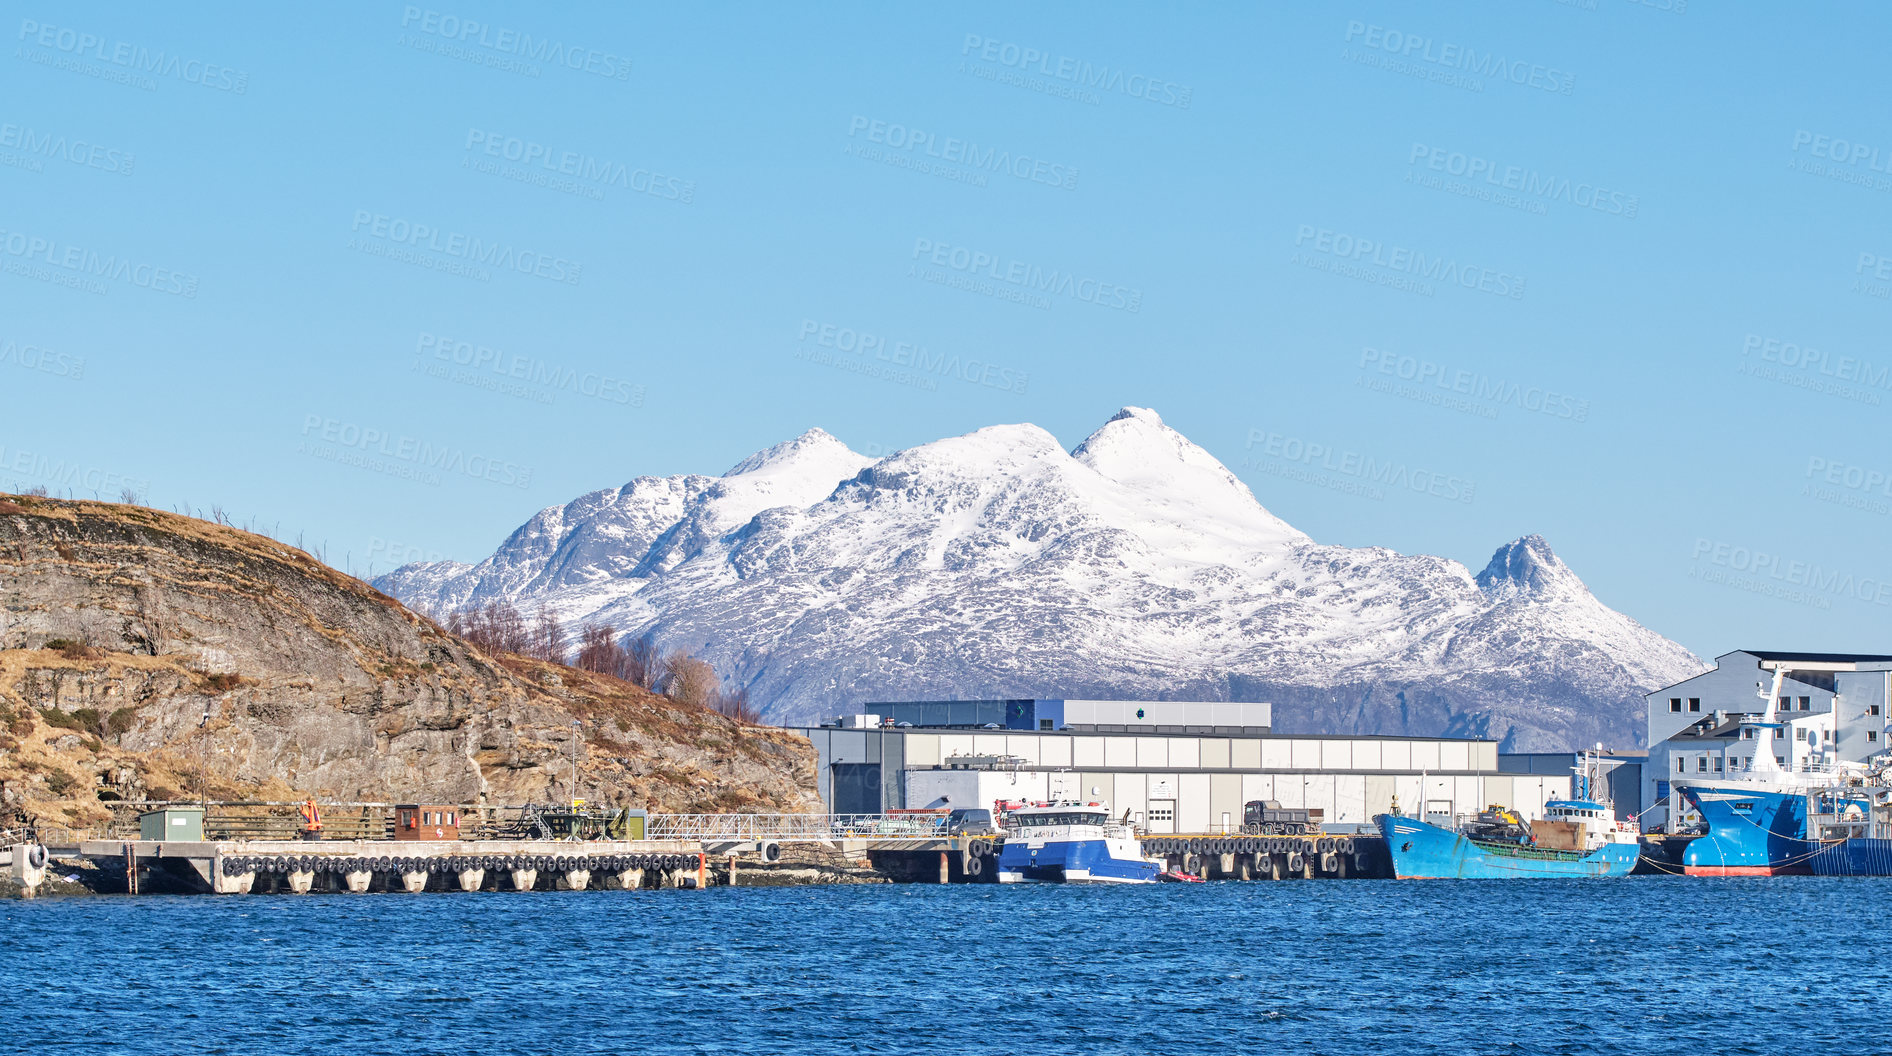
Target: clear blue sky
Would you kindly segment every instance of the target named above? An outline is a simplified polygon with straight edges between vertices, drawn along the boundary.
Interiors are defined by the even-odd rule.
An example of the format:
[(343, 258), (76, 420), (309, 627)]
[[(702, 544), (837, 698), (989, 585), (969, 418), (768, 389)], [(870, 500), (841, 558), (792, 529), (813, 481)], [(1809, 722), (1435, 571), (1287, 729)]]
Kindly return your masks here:
[(477, 560), (536, 509), (643, 474), (718, 473), (752, 451), (817, 426), (874, 453), (999, 423), (1031, 420), (1073, 445), (1123, 404), (1148, 405), (1242, 474), (1266, 506), (1322, 541), (1448, 555), (1478, 568), (1502, 541), (1541, 532), (1604, 600), (1705, 655), (1743, 646), (1892, 651), (1892, 437), (1892, 223), (1892, 125), (1885, 120), (1887, 12), (1869, 4), (1763, 12), (1683, 1), (1361, 3), (1340, 6), (852, 5), (643, 6), (349, 5), (347, 10), (10, 4), (0, 84), (0, 483), (114, 497), (127, 480), (154, 506), (222, 507), (365, 574), (420, 555)]

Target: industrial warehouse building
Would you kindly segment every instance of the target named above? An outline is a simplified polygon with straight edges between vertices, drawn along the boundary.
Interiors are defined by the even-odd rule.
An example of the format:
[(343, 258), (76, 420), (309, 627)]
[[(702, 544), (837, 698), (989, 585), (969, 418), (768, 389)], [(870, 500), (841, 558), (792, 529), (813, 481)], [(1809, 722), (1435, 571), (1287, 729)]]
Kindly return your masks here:
[(1752, 765), (1759, 721), (1764, 713), (1776, 670), (1787, 671), (1778, 694), (1776, 719), (1781, 725), (1773, 741), (1777, 764), (1784, 769), (1804, 771), (1839, 762), (1862, 762), (1887, 750), (1892, 689), (1892, 655), (1737, 650), (1716, 658), (1716, 668), (1647, 695), (1649, 759), (1643, 775), (1644, 800), (1652, 804), (1643, 827), (1671, 831), (1699, 823), (1700, 818), (1674, 788), (1676, 782), (1740, 779)]
[[(1572, 771), (1506, 773), (1495, 741), (1412, 737), (1321, 737), (1272, 734), (1270, 706), (1266, 703), (1020, 700), (873, 703), (831, 725), (799, 729), (818, 749), (821, 798), (833, 813), (875, 813), (890, 809), (940, 806), (988, 808), (1000, 800), (1099, 799), (1154, 832), (1212, 832), (1240, 827), (1245, 802), (1272, 799), (1287, 807), (1320, 809), (1329, 825), (1365, 825), (1398, 802), (1404, 812), (1470, 812), (1496, 802), (1540, 818), (1546, 800), (1569, 795)], [(1555, 770), (1541, 764), (1516, 770)]]

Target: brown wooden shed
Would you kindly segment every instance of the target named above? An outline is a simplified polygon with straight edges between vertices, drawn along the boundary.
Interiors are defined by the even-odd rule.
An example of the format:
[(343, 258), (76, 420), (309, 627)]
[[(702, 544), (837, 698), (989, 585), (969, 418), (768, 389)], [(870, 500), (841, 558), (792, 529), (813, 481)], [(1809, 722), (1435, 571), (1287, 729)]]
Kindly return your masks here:
[(394, 838), (398, 840), (460, 840), (458, 809), (451, 805), (401, 804), (395, 806), (395, 827)]

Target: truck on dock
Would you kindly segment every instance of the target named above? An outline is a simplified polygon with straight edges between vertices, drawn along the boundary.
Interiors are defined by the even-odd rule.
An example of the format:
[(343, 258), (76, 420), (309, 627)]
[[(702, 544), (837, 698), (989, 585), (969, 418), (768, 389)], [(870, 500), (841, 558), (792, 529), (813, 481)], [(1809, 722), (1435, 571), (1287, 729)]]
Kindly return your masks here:
[(1325, 812), (1321, 809), (1284, 808), (1277, 800), (1256, 800), (1245, 803), (1242, 833), (1248, 835), (1319, 835)]

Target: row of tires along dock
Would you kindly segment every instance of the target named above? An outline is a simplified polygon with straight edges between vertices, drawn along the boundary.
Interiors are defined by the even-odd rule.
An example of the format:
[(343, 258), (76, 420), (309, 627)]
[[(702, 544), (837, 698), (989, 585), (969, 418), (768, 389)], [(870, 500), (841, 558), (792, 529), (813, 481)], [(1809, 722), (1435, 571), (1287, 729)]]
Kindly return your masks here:
[(521, 854), (428, 856), (234, 855), (218, 859), (216, 866), (222, 888), (235, 888), (246, 894), (261, 882), (263, 888), (304, 893), (311, 891), (430, 890), (513, 890), (602, 888), (632, 890), (647, 887), (697, 887), (706, 864), (703, 854)]
[(1179, 835), (1144, 837), (1144, 853), (1167, 859), (1172, 870), (1209, 879), (1271, 880), (1331, 878), (1391, 878), (1391, 862), (1383, 839), (1378, 836), (1310, 836)]
[[(1209, 879), (1267, 880), (1304, 879), (1389, 878), (1394, 874), (1384, 841), (1379, 835), (1291, 836), (1163, 835), (1142, 837), (1144, 854), (1166, 860), (1168, 870)], [(970, 838), (958, 843), (957, 853), (889, 849), (868, 852), (876, 867), (891, 876), (910, 882), (976, 883), (997, 881), (997, 861), (1004, 845), (1004, 838)]]

